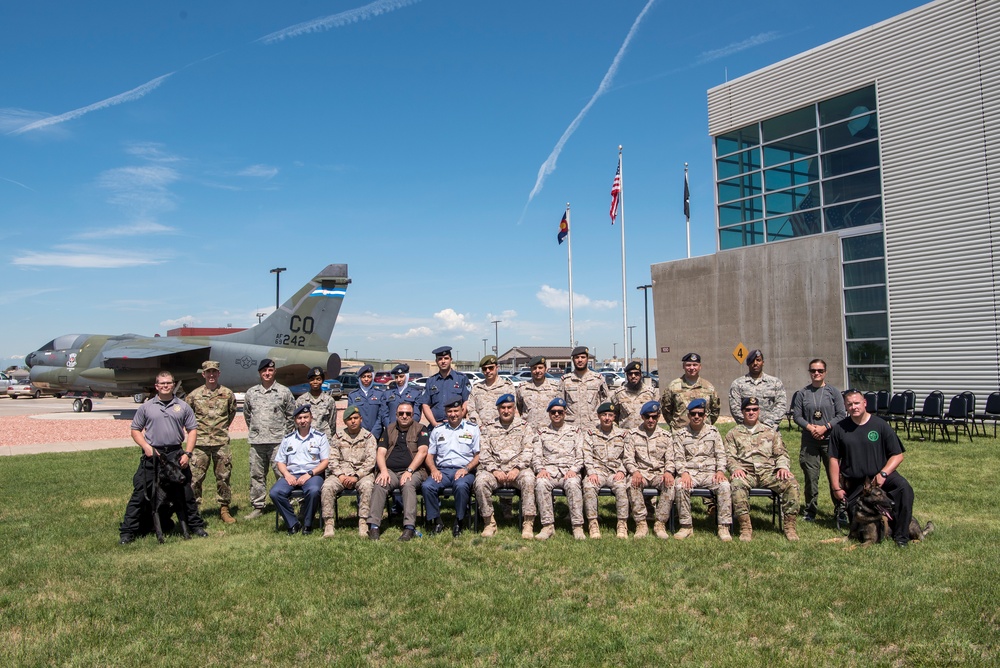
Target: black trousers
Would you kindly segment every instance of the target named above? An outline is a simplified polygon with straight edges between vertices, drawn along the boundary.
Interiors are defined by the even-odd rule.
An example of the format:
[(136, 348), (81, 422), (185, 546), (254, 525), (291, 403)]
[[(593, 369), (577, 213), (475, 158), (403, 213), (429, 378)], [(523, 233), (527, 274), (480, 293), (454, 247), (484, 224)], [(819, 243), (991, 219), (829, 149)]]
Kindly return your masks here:
[[(882, 487), (893, 504), (893, 517), (890, 523), (893, 539), (909, 539), (909, 527), (911, 522), (914, 499), (914, 492), (911, 486), (905, 478), (894, 471), (883, 482)], [(855, 505), (863, 490), (864, 485), (868, 478), (846, 479), (844, 484), (848, 494), (846, 501), (849, 515), (853, 519)]]
[[(133, 492), (127, 504), (124, 517), (119, 530), (121, 535), (141, 536), (153, 532), (152, 508), (155, 497), (158, 462), (157, 456), (149, 457), (141, 455), (139, 465), (133, 477)], [(184, 499), (183, 508), (176, 509), (178, 513), (184, 513), (189, 529), (203, 528), (205, 524), (199, 513), (191, 487), (191, 472), (189, 466), (183, 469), (185, 480), (184, 485), (176, 484), (175, 487), (182, 487), (181, 493)], [(170, 503), (164, 503), (160, 509), (161, 527), (165, 533), (173, 529), (174, 524), (171, 518), (172, 510)], [(166, 484), (165, 478), (160, 483)]]

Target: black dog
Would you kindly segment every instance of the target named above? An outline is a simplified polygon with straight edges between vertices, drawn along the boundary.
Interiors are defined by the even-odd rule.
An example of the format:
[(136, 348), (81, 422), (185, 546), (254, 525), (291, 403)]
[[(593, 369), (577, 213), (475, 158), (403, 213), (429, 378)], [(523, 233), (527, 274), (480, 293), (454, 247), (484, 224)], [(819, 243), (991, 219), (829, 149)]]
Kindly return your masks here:
[(180, 456), (184, 452), (179, 450), (171, 453), (157, 453), (156, 473), (153, 487), (152, 512), (153, 525), (159, 543), (164, 543), (164, 533), (162, 524), (164, 519), (168, 520), (173, 513), (177, 516), (184, 540), (191, 539), (186, 519), (185, 496), (185, 488), (188, 483), (184, 472), (179, 462)]
[[(862, 547), (881, 542), (887, 536), (891, 535), (890, 528), (890, 522), (892, 515), (892, 502), (881, 486), (870, 481), (864, 484), (862, 492), (854, 506), (854, 513), (852, 518), (848, 538), (859, 539)], [(935, 527), (929, 520), (923, 530), (916, 518), (911, 518), (909, 529), (909, 540), (921, 540), (932, 532)]]

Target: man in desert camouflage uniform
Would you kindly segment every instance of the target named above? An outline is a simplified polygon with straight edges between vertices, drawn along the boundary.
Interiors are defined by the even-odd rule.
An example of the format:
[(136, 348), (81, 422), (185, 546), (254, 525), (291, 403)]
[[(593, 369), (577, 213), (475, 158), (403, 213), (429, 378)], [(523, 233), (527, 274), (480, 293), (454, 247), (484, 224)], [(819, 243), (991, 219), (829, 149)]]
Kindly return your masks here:
[(625, 439), (624, 459), (630, 485), (629, 492), (636, 529), (635, 538), (642, 538), (648, 535), (647, 512), (643, 488), (655, 488), (659, 493), (655, 509), (654, 534), (661, 539), (669, 538), (667, 527), (674, 498), (674, 475), (673, 446), (671, 433), (658, 427), (661, 407), (658, 401), (649, 401), (640, 408), (640, 415), (643, 421), (640, 426), (628, 432)]
[(679, 430), (688, 424), (687, 405), (695, 399), (701, 398), (706, 401), (706, 417), (709, 424), (714, 425), (720, 416), (721, 402), (713, 384), (700, 377), (701, 365), (701, 355), (692, 352), (685, 355), (682, 359), (684, 372), (682, 376), (671, 381), (662, 395), (662, 405), (664, 418), (672, 430)]
[(566, 423), (571, 425), (575, 424), (583, 429), (598, 423), (596, 408), (611, 397), (603, 376), (589, 368), (589, 349), (584, 346), (577, 346), (572, 352), (573, 369), (568, 373), (564, 374), (559, 382), (560, 395), (566, 403)]
[(258, 369), (262, 382), (247, 390), (244, 400), (244, 416), (248, 426), (250, 477), (250, 502), (254, 509), (245, 518), (256, 519), (262, 515), (267, 496), (266, 478), (269, 466), (274, 472), (276, 481), (282, 479), (273, 464), (275, 449), (294, 428), (293, 415), (296, 403), (288, 388), (275, 381), (275, 362), (265, 357), (260, 363)]
[(765, 488), (781, 495), (784, 533), (789, 541), (799, 540), (796, 531), (796, 515), (798, 510), (799, 496), (799, 485), (791, 473), (789, 456), (779, 433), (775, 430), (758, 422), (759, 403), (755, 396), (743, 399), (741, 406), (744, 422), (728, 432), (725, 438), (728, 471), (731, 477), (732, 496), (735, 516), (740, 526), (739, 540), (749, 542), (752, 538), (752, 526), (750, 517), (749, 494), (752, 488)]
[(188, 394), (185, 400), (193, 410), (198, 424), (196, 445), (190, 465), (192, 477), (191, 486), (197, 504), (201, 505), (202, 483), (206, 476), (210, 460), (213, 465), (217, 491), (217, 501), (220, 506), (220, 518), (229, 525), (236, 521), (230, 514), (230, 506), (232, 498), (230, 485), (231, 463), (229, 428), (235, 418), (237, 410), (234, 393), (230, 389), (219, 384), (220, 364), (216, 361), (204, 361), (200, 369), (206, 383)]
[(616, 534), (618, 538), (627, 538), (627, 525), (629, 510), (628, 485), (624, 460), (624, 453), (626, 432), (615, 424), (615, 406), (610, 402), (604, 402), (597, 409), (599, 424), (584, 431), (583, 450), (586, 475), (583, 481), (583, 501), (590, 537), (598, 540), (601, 536), (598, 518), (598, 503), (599, 491), (602, 486), (610, 487), (615, 497), (617, 524)]
[(585, 540), (580, 473), (583, 467), (582, 434), (578, 428), (565, 422), (567, 405), (565, 400), (557, 397), (551, 401), (547, 409), (551, 424), (540, 429), (534, 443), (532, 465), (536, 478), (536, 501), (542, 525), (540, 533), (535, 537), (539, 540), (546, 540), (554, 534), (554, 513), (552, 491), (556, 488), (562, 488), (569, 508), (574, 539)]
[(324, 524), (324, 537), (333, 537), (335, 520), (334, 506), (337, 496), (345, 490), (356, 490), (358, 501), (358, 523), (359, 535), (364, 538), (368, 536), (368, 522), (376, 459), (377, 442), (372, 433), (362, 427), (362, 415), (356, 406), (348, 406), (344, 412), (344, 429), (335, 435), (330, 448), (330, 460), (322, 490), (321, 505)]
[(325, 380), (325, 371), (319, 366), (311, 368), (306, 379), (310, 386), (310, 390), (297, 398), (295, 402), (295, 408), (308, 403), (313, 417), (312, 428), (322, 432), (327, 438), (329, 443), (333, 444), (333, 438), (336, 431), (337, 415), (336, 401), (330, 393), (323, 391), (322, 386)]
[(706, 405), (705, 399), (695, 399), (687, 406), (689, 425), (673, 432), (674, 465), (676, 474), (675, 493), (677, 500), (680, 529), (673, 537), (680, 541), (694, 534), (691, 513), (691, 490), (696, 487), (712, 490), (716, 498), (717, 508), (718, 535), (720, 539), (727, 542), (731, 540), (730, 530), (732, 510), (730, 485), (726, 478), (726, 455), (721, 436), (715, 426), (705, 425)]
[(481, 428), (494, 422), (498, 415), (498, 406), (497, 399), (501, 396), (514, 393), (515, 389), (514, 385), (508, 378), (500, 378), (498, 374), (497, 358), (493, 355), (487, 355), (480, 360), (479, 367), (485, 376), (485, 380), (472, 386), (469, 397), (467, 418)]
[(734, 380), (729, 391), (729, 406), (732, 416), (737, 423), (741, 423), (743, 418), (740, 406), (743, 399), (753, 397), (758, 399), (760, 407), (760, 422), (773, 428), (777, 429), (788, 408), (785, 389), (781, 380), (776, 377), (763, 373), (764, 361), (762, 353), (759, 349), (753, 349), (748, 355), (746, 361), (748, 368), (747, 374)]
[(492, 495), (497, 488), (502, 487), (519, 489), (523, 513), (522, 538), (533, 538), (533, 526), (536, 514), (535, 487), (535, 476), (531, 466), (534, 449), (535, 432), (515, 413), (515, 397), (509, 393), (499, 397), (495, 403), (499, 415), (493, 422), (481, 426), (481, 442), (480, 461), (475, 480), (474, 488), (479, 509), (486, 525), (481, 535), (488, 537), (495, 535), (497, 526), (493, 511)]
[(530, 427), (536, 430), (549, 424), (550, 420), (546, 408), (553, 398), (560, 396), (558, 383), (552, 379), (547, 377), (547, 365), (545, 357), (537, 356), (528, 361), (532, 376), (530, 380), (517, 386), (515, 393), (517, 410)]
[(643, 379), (641, 363), (634, 361), (625, 366), (626, 382), (623, 386), (614, 391), (611, 401), (615, 408), (615, 418), (618, 426), (626, 430), (638, 427), (643, 422), (639, 411), (646, 402), (657, 400), (657, 392), (650, 380)]

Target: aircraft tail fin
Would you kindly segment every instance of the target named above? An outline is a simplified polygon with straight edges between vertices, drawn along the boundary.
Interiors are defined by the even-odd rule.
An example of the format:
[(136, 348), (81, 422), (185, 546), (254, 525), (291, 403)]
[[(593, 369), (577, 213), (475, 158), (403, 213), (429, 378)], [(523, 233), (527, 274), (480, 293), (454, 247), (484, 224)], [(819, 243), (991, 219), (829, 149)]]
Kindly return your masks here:
[(350, 283), (347, 264), (330, 264), (259, 324), (244, 331), (218, 337), (226, 341), (298, 349), (327, 350), (347, 288)]

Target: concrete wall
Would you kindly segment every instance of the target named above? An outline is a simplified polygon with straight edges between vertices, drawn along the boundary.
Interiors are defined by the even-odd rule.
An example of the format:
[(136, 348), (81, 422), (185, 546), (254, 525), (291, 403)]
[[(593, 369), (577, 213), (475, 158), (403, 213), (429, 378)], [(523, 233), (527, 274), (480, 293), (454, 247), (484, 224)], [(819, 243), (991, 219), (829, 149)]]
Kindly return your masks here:
[(682, 374), (681, 356), (694, 351), (703, 356), (703, 377), (713, 383), (723, 400), (723, 413), (728, 413), (728, 390), (732, 380), (746, 372), (746, 367), (734, 359), (732, 352), (741, 341), (748, 349), (761, 348), (765, 358), (765, 372), (783, 379), (790, 402), (792, 392), (808, 384), (808, 361), (819, 356), (828, 362), (828, 383), (844, 390), (845, 367), (841, 287), (840, 242), (837, 233), (833, 233), (727, 251), (707, 256), (652, 265), (653, 301), (656, 328), (657, 360), (661, 373), (661, 386)]

